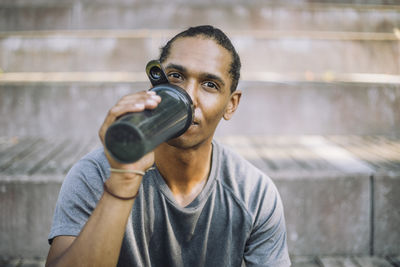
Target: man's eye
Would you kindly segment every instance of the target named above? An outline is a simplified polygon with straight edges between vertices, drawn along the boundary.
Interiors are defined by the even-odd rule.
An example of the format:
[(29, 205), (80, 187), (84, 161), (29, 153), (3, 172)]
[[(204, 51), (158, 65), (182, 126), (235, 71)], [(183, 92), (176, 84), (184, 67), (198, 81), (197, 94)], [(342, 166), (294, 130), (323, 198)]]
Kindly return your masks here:
[(169, 75), (168, 73), (168, 78), (175, 80), (181, 80), (182, 78), (182, 76), (178, 73), (170, 73)]
[(213, 82), (207, 82), (203, 83), (203, 85), (209, 88), (216, 89), (218, 89), (218, 86)]

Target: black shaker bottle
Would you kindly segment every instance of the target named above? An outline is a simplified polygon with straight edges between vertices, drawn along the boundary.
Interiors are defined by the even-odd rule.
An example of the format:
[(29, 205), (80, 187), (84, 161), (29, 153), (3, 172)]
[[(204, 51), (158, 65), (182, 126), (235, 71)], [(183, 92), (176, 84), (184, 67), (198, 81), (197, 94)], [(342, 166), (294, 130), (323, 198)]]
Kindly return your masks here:
[(159, 62), (154, 60), (148, 63), (146, 67), (146, 72), (153, 86), (150, 90), (156, 92), (162, 99), (158, 106), (152, 110), (145, 110), (141, 112), (129, 113), (122, 116), (113, 123), (108, 129), (105, 136), (105, 146), (113, 158), (119, 162), (124, 163), (131, 163), (136, 161), (162, 143), (170, 139), (180, 136), (189, 128), (193, 121), (194, 110), (192, 100), (185, 90), (177, 86), (170, 84)]

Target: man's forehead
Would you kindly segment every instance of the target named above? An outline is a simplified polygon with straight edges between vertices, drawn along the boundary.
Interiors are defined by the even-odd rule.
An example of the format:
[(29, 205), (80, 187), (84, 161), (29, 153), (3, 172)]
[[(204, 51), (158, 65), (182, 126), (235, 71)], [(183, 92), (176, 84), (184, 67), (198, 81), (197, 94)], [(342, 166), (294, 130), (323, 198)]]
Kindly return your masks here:
[(218, 72), (221, 75), (229, 75), (229, 71), (232, 60), (231, 55), (227, 50), (212, 39), (199, 36), (194, 37), (187, 37), (179, 38), (172, 43), (169, 54), (164, 63), (166, 66), (170, 64), (183, 66), (188, 69), (195, 69), (198, 71), (202, 70), (203, 72), (212, 73)]

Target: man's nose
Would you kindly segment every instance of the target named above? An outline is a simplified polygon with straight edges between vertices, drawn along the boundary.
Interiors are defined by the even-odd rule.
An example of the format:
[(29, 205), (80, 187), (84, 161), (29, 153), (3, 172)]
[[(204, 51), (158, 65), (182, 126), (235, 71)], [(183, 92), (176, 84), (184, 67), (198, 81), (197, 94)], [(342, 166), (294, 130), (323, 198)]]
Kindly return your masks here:
[(197, 105), (197, 101), (198, 87), (196, 82), (192, 80), (189, 80), (185, 85), (185, 91), (188, 93), (192, 100), (194, 106), (196, 107)]

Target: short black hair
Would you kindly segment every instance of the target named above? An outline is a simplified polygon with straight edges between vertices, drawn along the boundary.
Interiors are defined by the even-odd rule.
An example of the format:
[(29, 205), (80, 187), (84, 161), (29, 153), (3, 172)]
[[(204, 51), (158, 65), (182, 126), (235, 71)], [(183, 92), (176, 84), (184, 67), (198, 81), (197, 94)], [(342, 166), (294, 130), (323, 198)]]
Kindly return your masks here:
[(213, 40), (218, 44), (225, 48), (231, 54), (232, 58), (231, 67), (230, 65), (229, 73), (231, 77), (232, 83), (231, 88), (231, 92), (235, 91), (237, 87), (239, 81), (241, 64), (239, 56), (234, 47), (231, 41), (224, 32), (219, 29), (209, 25), (200, 25), (202, 26), (191, 27), (184, 31), (179, 33), (167, 42), (161, 49), (159, 60), (162, 63), (168, 58), (170, 51), (171, 46), (176, 39), (187, 37), (203, 36)]

